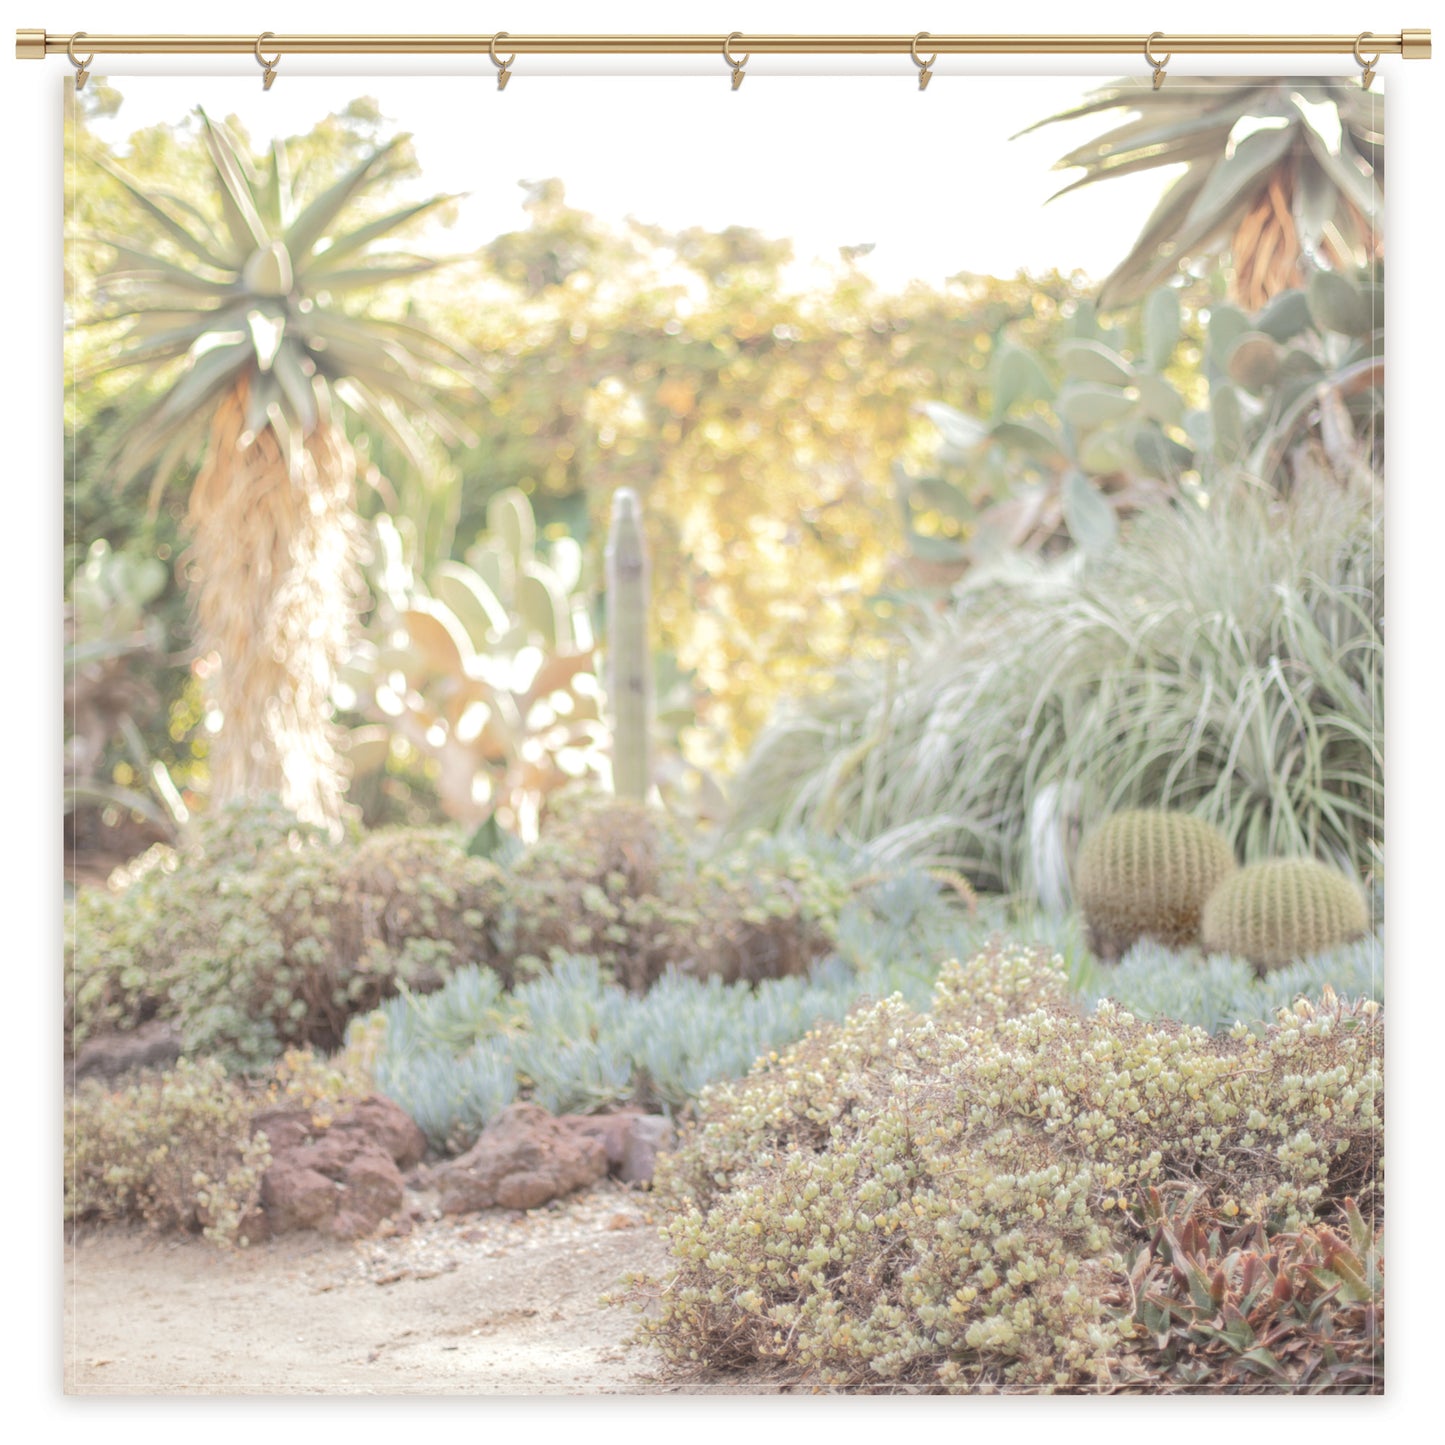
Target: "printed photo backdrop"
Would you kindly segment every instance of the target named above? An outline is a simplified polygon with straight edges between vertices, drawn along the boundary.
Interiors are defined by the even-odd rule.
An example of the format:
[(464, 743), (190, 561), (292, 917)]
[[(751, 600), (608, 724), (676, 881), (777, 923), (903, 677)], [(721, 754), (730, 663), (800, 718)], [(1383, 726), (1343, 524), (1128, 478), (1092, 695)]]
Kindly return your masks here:
[(78, 1392), (849, 1390), (1379, 1391), (1382, 1387), (1384, 98), (1352, 77), (953, 81), (535, 78), (479, 79), (100, 77), (66, 88), (65, 700), (67, 1389)]

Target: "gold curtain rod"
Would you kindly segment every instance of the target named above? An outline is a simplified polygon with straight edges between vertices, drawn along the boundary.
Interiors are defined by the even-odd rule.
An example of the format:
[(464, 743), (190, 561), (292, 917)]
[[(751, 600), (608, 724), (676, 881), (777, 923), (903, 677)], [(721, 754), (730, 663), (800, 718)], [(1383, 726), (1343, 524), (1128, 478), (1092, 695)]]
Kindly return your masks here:
[[(534, 35), (506, 33), (504, 39), (490, 35), (334, 35), (266, 33), (265, 48), (273, 54), (491, 54), (494, 38), (513, 55), (644, 55), (719, 54), (729, 38), (722, 35)], [(1176, 54), (1356, 54), (1356, 43), (1377, 54), (1424, 60), (1431, 57), (1431, 32), (1428, 28), (1350, 35), (1154, 34), (1154, 50)], [(1151, 39), (1142, 35), (927, 35), (925, 49), (936, 54), (1007, 55), (1017, 54), (1140, 55)], [(257, 35), (125, 35), (81, 32), (76, 37), (86, 54), (129, 55), (255, 54)], [(733, 35), (733, 50), (753, 54), (825, 55), (910, 54), (917, 36), (907, 35)], [(16, 29), (16, 59), (43, 59), (50, 55), (65, 56), (73, 36), (34, 29)]]

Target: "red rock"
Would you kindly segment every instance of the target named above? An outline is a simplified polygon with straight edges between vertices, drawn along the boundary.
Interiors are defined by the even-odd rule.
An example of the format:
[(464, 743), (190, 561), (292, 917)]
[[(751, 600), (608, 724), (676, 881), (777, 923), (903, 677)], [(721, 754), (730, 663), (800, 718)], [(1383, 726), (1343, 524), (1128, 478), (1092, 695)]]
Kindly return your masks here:
[(432, 1172), (444, 1214), (461, 1214), (498, 1206), (518, 1210), (530, 1209), (588, 1185), (607, 1173), (607, 1151), (600, 1141), (566, 1125), (535, 1104), (513, 1104), (488, 1126), (471, 1150)]
[(252, 1121), (252, 1132), (264, 1132), (271, 1146), (272, 1160), (263, 1177), (261, 1200), (271, 1234), (311, 1228), (349, 1240), (372, 1233), (381, 1222), (401, 1210), (406, 1198), (399, 1161), (412, 1168), (425, 1144), (415, 1124), (392, 1102), (374, 1096), (337, 1115), (327, 1129), (316, 1127), (307, 1109), (275, 1109), (256, 1115)]

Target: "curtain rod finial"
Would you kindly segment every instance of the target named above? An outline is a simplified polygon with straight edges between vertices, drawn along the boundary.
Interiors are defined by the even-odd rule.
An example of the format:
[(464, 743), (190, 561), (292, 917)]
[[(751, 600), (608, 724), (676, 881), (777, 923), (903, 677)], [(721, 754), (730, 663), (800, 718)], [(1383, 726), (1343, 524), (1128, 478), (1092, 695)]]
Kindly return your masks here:
[(1431, 29), (1401, 29), (1401, 54), (1403, 59), (1430, 59), (1432, 52)]
[(46, 59), (46, 31), (42, 29), (16, 29), (16, 59)]

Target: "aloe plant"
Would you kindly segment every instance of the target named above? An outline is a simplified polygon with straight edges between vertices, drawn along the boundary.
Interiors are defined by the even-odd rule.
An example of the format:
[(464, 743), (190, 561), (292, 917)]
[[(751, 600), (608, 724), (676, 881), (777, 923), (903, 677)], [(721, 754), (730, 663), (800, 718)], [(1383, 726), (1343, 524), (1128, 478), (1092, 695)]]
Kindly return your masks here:
[(1234, 297), (1246, 309), (1257, 309), (1282, 291), (1303, 284), (1310, 269), (1324, 263), (1347, 271), (1380, 255), (1385, 156), (1383, 109), (1378, 93), (1362, 90), (1354, 80), (1247, 77), (1173, 81), (1156, 91), (1129, 79), (1104, 85), (1080, 105), (1028, 128), (1129, 110), (1129, 118), (1060, 158), (1057, 169), (1081, 168), (1084, 173), (1055, 196), (1114, 177), (1182, 163), (1186, 168), (1167, 190), (1131, 248), (1099, 288), (1099, 305), (1111, 308), (1138, 299), (1191, 264), (1227, 249), (1232, 264)]
[(293, 186), (288, 148), (279, 140), (259, 165), (228, 129), (198, 112), (212, 186), (209, 195), (181, 198), (144, 186), (103, 161), (132, 204), (134, 226), (124, 234), (90, 238), (113, 251), (114, 264), (98, 281), (93, 322), (114, 327), (116, 341), (94, 371), (146, 368), (141, 393), (158, 373), (162, 387), (117, 447), (113, 471), (122, 484), (149, 472), (153, 497), (182, 475), (193, 478), (189, 509), (198, 653), (218, 656), (210, 680), (211, 704), (223, 721), (209, 755), (215, 800), (274, 792), (308, 820), (336, 822), (345, 785), (330, 714), (330, 685), (355, 623), (355, 460), (342, 418), (347, 410), (413, 454), (418, 420), (450, 439), (463, 437), (439, 399), (470, 363), (414, 324), (367, 313), (355, 304), (377, 287), (422, 276), (441, 263), (378, 245), (449, 199), (440, 195), (379, 215), (359, 210), (395, 169), (402, 137), (372, 150), (354, 167), (301, 195)]

